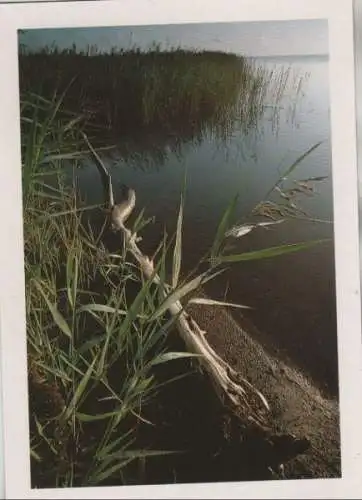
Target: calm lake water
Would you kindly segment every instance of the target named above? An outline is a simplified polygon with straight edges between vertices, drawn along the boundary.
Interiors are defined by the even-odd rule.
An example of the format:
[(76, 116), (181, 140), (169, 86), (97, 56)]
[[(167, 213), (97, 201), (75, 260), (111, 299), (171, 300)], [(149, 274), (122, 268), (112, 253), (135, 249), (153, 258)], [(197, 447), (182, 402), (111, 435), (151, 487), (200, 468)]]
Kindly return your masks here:
[[(185, 166), (187, 170), (187, 190), (185, 204), (183, 255), (184, 272), (195, 265), (212, 243), (218, 223), (231, 198), (238, 193), (237, 219), (241, 222), (254, 221), (250, 213), (254, 206), (262, 200), (287, 168), (318, 141), (323, 143), (303, 160), (293, 172), (288, 185), (293, 186), (293, 179), (329, 176), (325, 181), (316, 183), (316, 195), (299, 197), (301, 207), (312, 217), (328, 221), (333, 221), (328, 73), (328, 58), (298, 57), (293, 59), (261, 58), (255, 61), (279, 73), (288, 69), (292, 84), (280, 101), (277, 115), (275, 106), (267, 107), (257, 130), (245, 136), (236, 124), (232, 134), (224, 144), (209, 134), (196, 143), (187, 142), (175, 151), (165, 149), (162, 156), (136, 158), (109, 163), (117, 191), (122, 182), (136, 189), (137, 197), (137, 209), (146, 208), (146, 214), (155, 217), (155, 224), (144, 232), (141, 247), (149, 253), (156, 248), (165, 225), (170, 235), (175, 227)], [(231, 310), (233, 315), (240, 323), (248, 319), (256, 328), (258, 337), (269, 349), (276, 349), (308, 373), (325, 388), (334, 394), (338, 392), (334, 261), (333, 240), (304, 251), (261, 261), (252, 261), (231, 265), (226, 274), (206, 288), (212, 298), (222, 298), (253, 307), (250, 311)], [(265, 248), (271, 246), (322, 238), (333, 238), (333, 223), (289, 220), (268, 230), (260, 228), (235, 241), (234, 253)], [(81, 187), (90, 204), (102, 201), (102, 191), (97, 170), (90, 165), (79, 173)]]

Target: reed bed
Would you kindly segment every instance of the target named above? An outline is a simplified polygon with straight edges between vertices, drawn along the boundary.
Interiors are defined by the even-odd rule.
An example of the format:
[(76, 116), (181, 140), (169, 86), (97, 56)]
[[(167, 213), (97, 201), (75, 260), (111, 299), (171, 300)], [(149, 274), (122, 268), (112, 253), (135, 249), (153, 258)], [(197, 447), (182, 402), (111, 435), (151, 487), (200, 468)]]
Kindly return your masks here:
[(47, 98), (52, 98), (55, 88), (59, 95), (69, 86), (64, 102), (69, 110), (86, 117), (89, 124), (104, 130), (112, 130), (114, 137), (140, 140), (143, 135), (166, 136), (171, 140), (196, 138), (207, 132), (223, 138), (230, 135), (236, 120), (246, 133), (256, 126), (263, 111), (263, 102), (270, 77), (266, 71), (245, 58), (234, 54), (208, 51), (190, 51), (179, 49), (163, 51), (156, 47), (146, 52), (136, 48), (129, 50), (114, 50), (109, 53), (100, 53), (95, 48), (80, 52), (76, 47), (61, 51), (54, 46), (33, 54), (24, 50), (20, 54), (20, 86), (23, 91), (30, 90)]

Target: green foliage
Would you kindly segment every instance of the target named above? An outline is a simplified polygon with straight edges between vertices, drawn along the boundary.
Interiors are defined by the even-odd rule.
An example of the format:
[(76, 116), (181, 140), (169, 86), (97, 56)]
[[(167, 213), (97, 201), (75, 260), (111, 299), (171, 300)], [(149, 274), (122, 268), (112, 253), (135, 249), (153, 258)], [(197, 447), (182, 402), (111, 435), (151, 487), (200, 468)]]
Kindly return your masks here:
[[(136, 267), (122, 255), (111, 254), (104, 247), (86, 219), (87, 208), (80, 204), (76, 191), (64, 178), (65, 167), (75, 168), (82, 157), (82, 120), (70, 119), (63, 109), (62, 98), (49, 100), (28, 94), (22, 97), (22, 168), (24, 184), (24, 237), (28, 354), (29, 360), (31, 444), (32, 468), (40, 467), (48, 482), (53, 485), (68, 486), (98, 484), (110, 477), (121, 477), (121, 470), (140, 458), (151, 457), (173, 450), (146, 450), (133, 447), (138, 424), (149, 425), (142, 415), (144, 409), (154, 396), (158, 385), (154, 373), (154, 366), (192, 354), (168, 352), (165, 343), (166, 334), (174, 327), (174, 320), (167, 318), (165, 309), (160, 313), (161, 302), (152, 289), (152, 279), (145, 281)], [(135, 224), (139, 230), (148, 222), (140, 215)], [(48, 411), (36, 405), (39, 398), (47, 401)], [(132, 300), (128, 291), (131, 284), (139, 290)], [(162, 267), (167, 256), (164, 251), (155, 270)], [(87, 437), (96, 431), (99, 438), (90, 444)], [(69, 454), (71, 449), (79, 451)]]
[(264, 259), (274, 257), (291, 253), (306, 249), (314, 246), (321, 243), (330, 240), (314, 240), (310, 242), (305, 242), (294, 244), (290, 244), (267, 248), (265, 249), (246, 252), (239, 254), (227, 255), (223, 255), (218, 257), (218, 263), (225, 263), (247, 261)]

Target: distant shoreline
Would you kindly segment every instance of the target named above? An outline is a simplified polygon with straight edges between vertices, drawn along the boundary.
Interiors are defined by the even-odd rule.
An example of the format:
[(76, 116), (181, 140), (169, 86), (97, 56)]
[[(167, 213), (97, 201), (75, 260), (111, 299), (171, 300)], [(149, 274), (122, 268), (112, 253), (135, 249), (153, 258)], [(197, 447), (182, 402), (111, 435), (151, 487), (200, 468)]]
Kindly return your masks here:
[(281, 60), (300, 59), (316, 59), (329, 60), (329, 54), (290, 54), (286, 55), (270, 55), (248, 56), (244, 56), (245, 58), (251, 60), (258, 59), (278, 60), (283, 59)]

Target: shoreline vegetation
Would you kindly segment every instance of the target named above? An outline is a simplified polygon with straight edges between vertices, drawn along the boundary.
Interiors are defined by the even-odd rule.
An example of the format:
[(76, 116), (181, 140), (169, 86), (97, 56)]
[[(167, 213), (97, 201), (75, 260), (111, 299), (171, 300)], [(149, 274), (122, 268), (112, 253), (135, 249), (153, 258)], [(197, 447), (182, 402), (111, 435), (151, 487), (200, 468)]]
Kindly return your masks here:
[(235, 54), (212, 51), (189, 51), (177, 48), (163, 52), (156, 44), (151, 50), (143, 51), (136, 47), (127, 51), (114, 49), (109, 53), (102, 53), (95, 47), (90, 47), (85, 51), (80, 51), (74, 46), (69, 49), (60, 50), (55, 47), (46, 47), (35, 54), (23, 48), (19, 55), (19, 73), (20, 87), (50, 100), (61, 95), (64, 108), (82, 120), (86, 131), (95, 146), (115, 143), (121, 157), (149, 155), (159, 162), (169, 149), (178, 150), (183, 143), (200, 141), (209, 133), (214, 139), (226, 141), (237, 125), (245, 135), (258, 131), (260, 120), (268, 107), (273, 121), (277, 125), (280, 100), (288, 91), (292, 95), (298, 95), (302, 86), (303, 76), (292, 73), (288, 66), (282, 71), (268, 70), (261, 65)]
[[(89, 208), (79, 198), (76, 184), (66, 183), (63, 167), (80, 168), (87, 157), (101, 165), (101, 148), (116, 136), (129, 142), (158, 128), (161, 150), (180, 140), (194, 140), (209, 132), (225, 139), (237, 118), (246, 129), (256, 127), (267, 91), (262, 85), (262, 70), (256, 71), (242, 58), (228, 54), (154, 51), (104, 54), (77, 54), (75, 47), (69, 51), (46, 50), (39, 54), (20, 54), (21, 121), (25, 266), (26, 288), (31, 466), (32, 487), (58, 487), (283, 478), (279, 465), (286, 463), (287, 477), (335, 477), (339, 476), (338, 405), (326, 400), (294, 370), (274, 368), (276, 361), (264, 353), (263, 349), (234, 323), (223, 307), (202, 295), (202, 286), (226, 265), (257, 258), (269, 258), (293, 251), (301, 251), (318, 242), (309, 242), (235, 255), (225, 253), (225, 232), (230, 231), (235, 199), (227, 206), (208, 256), (201, 261), (208, 270), (188, 275), (182, 268), (183, 190), (175, 236), (165, 235), (154, 256), (136, 256), (134, 235), (142, 236), (142, 229), (153, 222), (144, 219), (141, 206), (119, 234), (110, 233), (108, 213), (112, 190), (111, 178), (102, 181), (105, 189), (104, 205)], [(98, 232), (88, 214), (96, 209), (104, 221)], [(288, 174), (318, 145), (314, 145), (288, 169)], [(183, 340), (178, 334), (181, 321), (185, 321)], [(142, 257), (152, 270), (145, 273)], [(172, 314), (174, 304), (183, 304)]]

